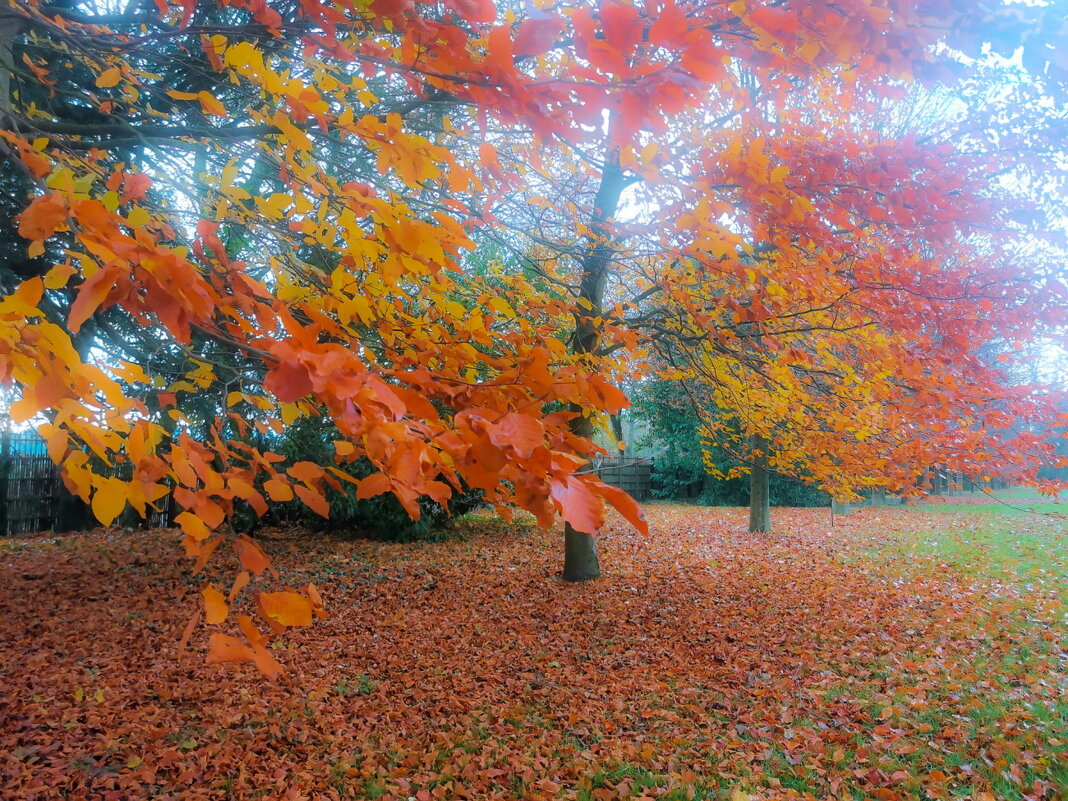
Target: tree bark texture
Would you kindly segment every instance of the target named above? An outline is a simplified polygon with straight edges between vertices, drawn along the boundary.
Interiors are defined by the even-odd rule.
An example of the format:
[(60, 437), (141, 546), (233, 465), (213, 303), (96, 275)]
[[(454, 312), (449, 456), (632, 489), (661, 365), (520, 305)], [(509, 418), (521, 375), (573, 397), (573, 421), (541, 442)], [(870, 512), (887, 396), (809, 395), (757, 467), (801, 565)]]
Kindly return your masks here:
[[(605, 162), (597, 193), (590, 227), (591, 235), (581, 263), (581, 279), (575, 315), (575, 328), (571, 342), (572, 352), (578, 355), (595, 354), (600, 344), (601, 328), (593, 321), (601, 316), (606, 283), (615, 250), (608, 222), (616, 213), (625, 182), (617, 152), (611, 152)], [(579, 532), (565, 522), (565, 545), (563, 579), (570, 581), (581, 581), (598, 578), (600, 570), (594, 533)], [(571, 431), (578, 436), (589, 437), (593, 434), (593, 426), (590, 420), (582, 415), (580, 407), (571, 408), (580, 414), (570, 422)]]
[(760, 448), (760, 454), (754, 457), (751, 469), (750, 492), (750, 508), (749, 533), (766, 533), (772, 530), (771, 520), (767, 444), (763, 439), (758, 439), (754, 442), (755, 450)]

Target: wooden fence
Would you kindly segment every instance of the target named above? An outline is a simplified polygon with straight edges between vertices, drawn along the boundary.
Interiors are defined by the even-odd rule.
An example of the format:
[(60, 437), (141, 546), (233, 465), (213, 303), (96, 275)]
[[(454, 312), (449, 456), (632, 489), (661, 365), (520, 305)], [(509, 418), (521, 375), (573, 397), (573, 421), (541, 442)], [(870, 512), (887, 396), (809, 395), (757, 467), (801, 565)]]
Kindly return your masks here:
[(65, 489), (62, 485), (55, 466), (47, 454), (45, 443), (34, 431), (12, 432), (5, 430), (0, 438), (0, 534), (10, 535), (51, 529), (55, 527), (57, 514)]
[(653, 467), (652, 460), (633, 459), (625, 457), (605, 457), (598, 461), (598, 474), (602, 481), (625, 491), (638, 501), (648, 501), (651, 497), (651, 482)]
[[(64, 531), (92, 527), (95, 523), (92, 514), (84, 503), (66, 489), (59, 475), (59, 470), (49, 457), (44, 440), (33, 430), (13, 432), (5, 428), (0, 435), (0, 535), (13, 535), (45, 531)], [(131, 526), (164, 527), (172, 524), (172, 499), (170, 494), (157, 503), (159, 511), (151, 512), (145, 521), (129, 510), (118, 522)]]

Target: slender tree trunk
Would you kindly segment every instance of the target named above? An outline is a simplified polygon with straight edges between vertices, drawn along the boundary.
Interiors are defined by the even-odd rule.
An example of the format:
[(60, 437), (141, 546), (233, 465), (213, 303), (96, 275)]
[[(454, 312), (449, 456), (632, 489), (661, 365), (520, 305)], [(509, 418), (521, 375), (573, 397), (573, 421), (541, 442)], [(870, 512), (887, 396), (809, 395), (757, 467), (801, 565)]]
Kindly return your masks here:
[(15, 12), (0, 10), (0, 119), (12, 110), (11, 95), (11, 76), (15, 68), (13, 52), (14, 42), (21, 30), (24, 19)]
[[(614, 251), (614, 244), (611, 240), (608, 220), (616, 214), (625, 182), (617, 151), (613, 151), (607, 157), (602, 171), (591, 222), (588, 246), (581, 263), (581, 280), (575, 316), (576, 325), (571, 344), (573, 353), (580, 355), (596, 353), (600, 343), (601, 328), (594, 322), (602, 313), (606, 283)], [(581, 581), (597, 578), (600, 572), (594, 533), (578, 532), (569, 524), (565, 524), (565, 540), (563, 578), (569, 581)], [(593, 426), (590, 420), (580, 414), (570, 422), (570, 430), (578, 436), (589, 437), (593, 434)], [(580, 408), (572, 406), (572, 411), (581, 412)]]
[(766, 533), (772, 530), (771, 522), (768, 463), (767, 442), (762, 438), (754, 438), (754, 450), (759, 449), (761, 454), (754, 457), (751, 469), (750, 494), (750, 516), (748, 529), (750, 533)]

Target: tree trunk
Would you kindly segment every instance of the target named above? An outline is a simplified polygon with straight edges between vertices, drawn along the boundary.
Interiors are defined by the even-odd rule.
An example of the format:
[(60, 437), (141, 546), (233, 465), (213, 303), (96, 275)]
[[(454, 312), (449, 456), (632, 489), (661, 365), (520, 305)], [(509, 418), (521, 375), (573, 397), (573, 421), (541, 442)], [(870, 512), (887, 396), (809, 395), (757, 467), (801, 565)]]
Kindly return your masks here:
[[(571, 340), (572, 352), (580, 355), (596, 353), (600, 343), (600, 325), (597, 321), (601, 317), (606, 283), (614, 251), (608, 220), (616, 214), (625, 182), (617, 151), (612, 151), (605, 160), (591, 220), (590, 235), (581, 264), (582, 274), (575, 314), (575, 330)], [(590, 533), (575, 531), (570, 524), (565, 524), (565, 544), (563, 578), (569, 581), (582, 581), (598, 577), (600, 573), (595, 537)], [(580, 413), (570, 423), (570, 430), (578, 436), (589, 437), (593, 435), (593, 426), (590, 420), (581, 414), (581, 407), (572, 406), (571, 410)]]
[(750, 494), (750, 516), (748, 529), (750, 533), (766, 533), (772, 531), (770, 508), (769, 481), (767, 443), (762, 438), (754, 440), (755, 449), (760, 449), (760, 454), (754, 457), (751, 469)]
[(565, 524), (565, 553), (564, 568), (562, 576), (565, 581), (584, 581), (600, 577), (600, 570), (596, 544), (596, 539), (593, 535), (577, 531), (569, 524)]

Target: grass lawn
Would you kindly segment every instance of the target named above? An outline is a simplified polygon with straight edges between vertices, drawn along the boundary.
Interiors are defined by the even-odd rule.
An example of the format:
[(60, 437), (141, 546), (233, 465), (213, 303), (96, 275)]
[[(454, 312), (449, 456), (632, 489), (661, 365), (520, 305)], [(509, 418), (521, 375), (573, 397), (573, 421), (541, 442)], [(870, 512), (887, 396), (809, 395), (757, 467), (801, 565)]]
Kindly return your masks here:
[(1063, 601), (1068, 602), (1068, 492), (1054, 502), (1030, 489), (1014, 488), (972, 498), (972, 503), (925, 503), (919, 509), (923, 514), (907, 518), (908, 522), (898, 532), (896, 556), (908, 560), (921, 555), (941, 560), (966, 574), (970, 572), (988, 576), (1000, 576), (1011, 582), (1031, 582), (1060, 589)]
[[(170, 532), (8, 539), (0, 549), (0, 798), (524, 799), (913, 799), (1059, 799), (1068, 783), (1065, 587), (1068, 527), (1064, 517), (961, 504), (862, 509), (832, 522), (827, 510), (775, 510), (775, 534), (748, 536), (744, 510), (657, 505), (646, 507), (654, 532), (646, 539), (615, 521), (600, 539), (604, 578), (577, 586), (558, 580), (561, 533), (471, 516), (448, 542), (396, 545), (276, 533), (266, 543), (289, 586), (317, 582), (332, 616), (309, 629), (292, 629), (273, 646), (288, 673), (266, 682), (244, 665), (206, 666), (201, 659), (210, 627), (199, 628), (184, 659), (175, 647), (206, 578), (189, 576)], [(222, 588), (230, 567), (223, 558), (211, 578)]]

